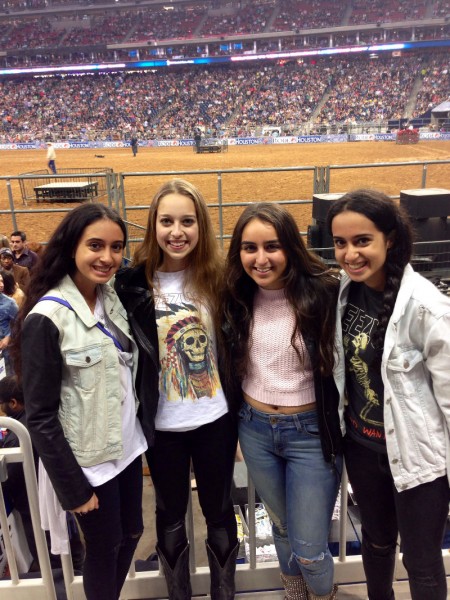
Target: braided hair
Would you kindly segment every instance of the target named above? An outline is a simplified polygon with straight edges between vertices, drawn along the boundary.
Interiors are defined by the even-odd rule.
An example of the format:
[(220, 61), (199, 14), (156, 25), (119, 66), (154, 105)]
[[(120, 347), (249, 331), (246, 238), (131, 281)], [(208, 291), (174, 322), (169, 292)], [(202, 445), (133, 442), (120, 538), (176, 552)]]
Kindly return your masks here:
[(346, 211), (352, 211), (360, 214), (372, 221), (376, 228), (390, 240), (392, 245), (388, 250), (384, 266), (385, 276), (385, 286), (383, 292), (383, 302), (381, 310), (378, 316), (379, 326), (374, 334), (372, 342), (375, 348), (380, 349), (382, 348), (388, 323), (393, 311), (404, 271), (411, 258), (412, 253), (413, 231), (409, 218), (403, 208), (393, 201), (385, 193), (371, 189), (359, 189), (346, 194), (332, 205), (327, 216), (327, 227), (330, 233), (333, 220), (337, 215)]

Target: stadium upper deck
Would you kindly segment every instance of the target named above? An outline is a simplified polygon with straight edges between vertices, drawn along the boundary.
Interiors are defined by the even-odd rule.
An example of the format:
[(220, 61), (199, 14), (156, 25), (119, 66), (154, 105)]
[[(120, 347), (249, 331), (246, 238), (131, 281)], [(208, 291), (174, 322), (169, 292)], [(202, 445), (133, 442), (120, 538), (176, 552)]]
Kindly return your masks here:
[(309, 47), (331, 47), (406, 40), (441, 39), (450, 37), (450, 6), (445, 0), (375, 0), (369, 3), (361, 0), (263, 0), (224, 2), (215, 0), (192, 1), (180, 0), (171, 2), (169, 6), (150, 0), (135, 0), (115, 2), (91, 0), (88, 4), (69, 0), (1, 0), (0, 5), (0, 20), (3, 32), (0, 38), (0, 66), (21, 67), (36, 65), (130, 61), (157, 58), (233, 55), (280, 51)]

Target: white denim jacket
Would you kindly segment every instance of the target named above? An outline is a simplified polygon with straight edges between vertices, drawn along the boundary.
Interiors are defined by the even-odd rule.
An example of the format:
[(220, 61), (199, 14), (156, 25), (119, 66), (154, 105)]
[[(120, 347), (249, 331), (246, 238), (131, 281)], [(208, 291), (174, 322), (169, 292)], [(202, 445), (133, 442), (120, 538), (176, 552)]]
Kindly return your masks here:
[[(27, 415), (34, 415), (34, 404), (46, 409), (46, 415), (58, 409), (58, 416), (66, 438), (79, 464), (86, 467), (110, 460), (120, 458), (122, 453), (121, 408), (123, 393), (121, 386), (118, 355), (113, 341), (95, 326), (97, 321), (72, 279), (66, 275), (55, 289), (49, 291), (45, 296), (53, 296), (61, 298), (69, 303), (73, 310), (49, 299), (37, 303), (25, 321), (24, 330), (29, 331), (33, 326), (31, 317), (37, 314), (48, 317), (49, 321), (39, 321), (41, 345), (33, 344), (38, 357), (24, 356), (25, 367), (33, 359), (34, 370), (28, 368), (26, 387), (29, 392)], [(117, 328), (129, 339), (133, 357), (133, 374), (135, 379), (137, 367), (137, 347), (132, 338), (126, 312), (113, 289), (106, 285), (102, 285), (105, 312)], [(60, 379), (53, 380), (45, 370), (51, 362), (49, 352), (52, 360), (57, 361), (61, 374)], [(47, 331), (51, 321), (60, 334), (57, 342)], [(54, 340), (54, 349), (47, 340)], [(42, 369), (36, 367), (42, 361)]]
[[(440, 292), (433, 284), (417, 273), (408, 265), (405, 269), (394, 309), (386, 331), (381, 369), (384, 388), (384, 420), (388, 458), (395, 485), (398, 490), (402, 491), (433, 480), (446, 474), (450, 477), (450, 299)], [(334, 376), (341, 398), (341, 416), (343, 413), (345, 394), (345, 360), (342, 339), (341, 323), (348, 297), (350, 278), (343, 273), (341, 283), (337, 311), (336, 343), (338, 356)]]

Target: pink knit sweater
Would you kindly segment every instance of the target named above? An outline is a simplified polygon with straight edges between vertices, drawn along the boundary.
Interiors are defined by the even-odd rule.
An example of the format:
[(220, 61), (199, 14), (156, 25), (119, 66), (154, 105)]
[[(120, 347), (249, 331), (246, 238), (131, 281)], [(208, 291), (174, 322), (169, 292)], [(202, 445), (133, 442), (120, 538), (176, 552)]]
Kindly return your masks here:
[(250, 333), (249, 344), (250, 359), (248, 372), (243, 384), (243, 391), (250, 397), (263, 403), (282, 406), (298, 406), (315, 402), (313, 375), (309, 356), (301, 336), (296, 337), (296, 345), (304, 361), (299, 361), (298, 355), (291, 344), (291, 338), (295, 323), (294, 313), (284, 294), (284, 290), (266, 290), (259, 288), (254, 301), (253, 326)]

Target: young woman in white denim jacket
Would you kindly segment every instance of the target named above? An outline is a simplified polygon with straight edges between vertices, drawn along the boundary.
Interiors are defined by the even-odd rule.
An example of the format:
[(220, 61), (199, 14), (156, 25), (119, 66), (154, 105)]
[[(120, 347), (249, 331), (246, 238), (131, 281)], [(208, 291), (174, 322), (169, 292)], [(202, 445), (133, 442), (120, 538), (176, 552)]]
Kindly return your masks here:
[(450, 300), (431, 283), (414, 271), (409, 263), (412, 252), (412, 232), (409, 220), (402, 209), (380, 191), (361, 189), (347, 194), (333, 204), (328, 215), (328, 225), (333, 236), (336, 260), (343, 271), (338, 307), (336, 342), (339, 356), (335, 370), (335, 379), (345, 405), (346, 434), (344, 452), (350, 482), (361, 513), (362, 531), (362, 555), (370, 600), (394, 599), (393, 578), (397, 537), (400, 532), (403, 561), (408, 573), (412, 600), (445, 600), (448, 596), (441, 549), (449, 507), (450, 409)]
[[(136, 416), (137, 406), (134, 383), (137, 360), (137, 346), (132, 339), (126, 313), (115, 292), (107, 283), (121, 265), (126, 236), (125, 225), (116, 212), (98, 203), (89, 203), (72, 210), (56, 229), (39, 264), (33, 272), (29, 294), (19, 315), (18, 328), (21, 335), (20, 361), (27, 422), (31, 437), (62, 508), (75, 514), (85, 539), (86, 557), (83, 572), (84, 589), (87, 600), (117, 600), (143, 529), (142, 514), (142, 454), (148, 446)], [(39, 479), (40, 487), (45, 485), (46, 476)]]

